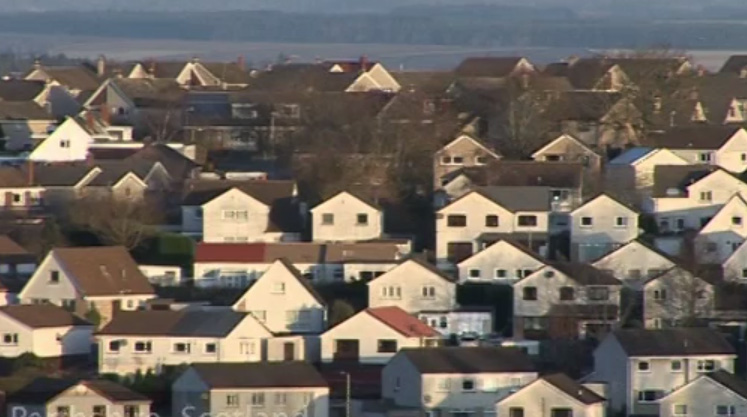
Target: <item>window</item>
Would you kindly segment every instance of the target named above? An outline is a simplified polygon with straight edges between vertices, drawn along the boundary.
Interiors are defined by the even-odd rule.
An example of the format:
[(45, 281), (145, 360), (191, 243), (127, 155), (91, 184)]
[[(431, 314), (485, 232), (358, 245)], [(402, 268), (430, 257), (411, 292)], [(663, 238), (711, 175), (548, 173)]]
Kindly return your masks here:
[(559, 291), (560, 300), (563, 301), (573, 301), (575, 298), (575, 292), (573, 287), (561, 287)]
[(609, 288), (605, 287), (588, 287), (588, 296), (589, 300), (594, 301), (605, 301), (609, 300)]
[(325, 225), (333, 225), (334, 223), (334, 214), (330, 213), (326, 213), (322, 214), (322, 224)]
[(688, 408), (686, 404), (674, 404), (673, 407), (673, 415), (678, 416), (686, 416), (687, 414)]
[(441, 161), (442, 165), (451, 165), (452, 161), (450, 156), (445, 156), (441, 158)]
[(648, 390), (644, 391), (639, 391), (638, 394), (638, 401), (642, 403), (655, 402), (659, 399), (659, 392), (657, 391), (651, 390)]
[(285, 393), (275, 393), (274, 398), (274, 403), (277, 405), (283, 405), (287, 404), (287, 394)]
[(647, 361), (639, 361), (637, 364), (637, 370), (640, 372), (646, 372), (650, 371), (650, 363)]
[(382, 298), (394, 299), (398, 299), (401, 298), (401, 287), (397, 286), (390, 286), (386, 287), (382, 287)]
[(115, 341), (110, 341), (108, 344), (108, 351), (112, 353), (118, 353), (120, 350), (120, 342), (117, 340), (113, 340)]
[(139, 406), (133, 405), (125, 405), (124, 408), (124, 417), (137, 417), (139, 414)]
[(656, 289), (658, 290), (654, 290), (654, 300), (660, 301), (664, 301), (667, 298), (666, 289)]
[(485, 165), (487, 162), (487, 158), (484, 156), (477, 156), (475, 159), (475, 164), (478, 165)]
[(264, 393), (252, 393), (251, 398), (251, 405), (254, 407), (260, 407), (264, 406), (265, 402), (265, 398)]
[(72, 299), (63, 299), (61, 300), (62, 308), (69, 311), (74, 312), (76, 307), (76, 300)]
[(550, 417), (573, 417), (573, 410), (569, 408), (555, 408), (551, 409)]
[(499, 225), (499, 217), (496, 215), (487, 215), (485, 219), (485, 226), (488, 227), (498, 227)]
[(717, 405), (716, 408), (715, 412), (716, 416), (735, 416), (736, 414), (736, 407), (733, 405)]
[(175, 343), (173, 347), (174, 354), (175, 353), (190, 353), (190, 344), (188, 343)]
[(533, 215), (519, 215), (518, 218), (518, 224), (519, 226), (528, 227), (532, 227), (537, 226), (537, 216)]
[(496, 269), (495, 272), (495, 278), (500, 279), (505, 279), (507, 276), (507, 271), (504, 269)]
[(743, 269), (742, 272), (742, 278), (747, 278), (747, 269)]
[(670, 364), (670, 368), (672, 372), (682, 372), (682, 361), (678, 360), (672, 360)]
[(591, 217), (581, 217), (581, 227), (592, 227), (593, 225), (593, 218)]
[(396, 353), (397, 351), (397, 341), (395, 340), (378, 340), (377, 348), (377, 352), (380, 353)]
[(475, 381), (474, 379), (468, 379), (463, 379), (462, 382), (462, 390), (465, 391), (474, 391), (476, 386)]
[(216, 344), (214, 343), (207, 343), (206, 342), (204, 351), (208, 354), (212, 354), (216, 353)]
[(710, 162), (712, 158), (712, 156), (710, 152), (705, 152), (707, 153), (700, 153), (699, 156), (699, 160), (702, 162)]
[(738, 226), (742, 226), (743, 225), (743, 221), (741, 216), (736, 216), (732, 217), (732, 225)]
[(446, 317), (442, 316), (439, 320), (438, 327), (442, 329), (446, 329), (448, 326), (448, 321)]
[(70, 140), (63, 139), (62, 141), (61, 139), (59, 143), (61, 148), (70, 148)]
[(368, 225), (368, 214), (363, 213), (359, 213), (356, 217), (356, 224), (359, 225)]
[(92, 407), (92, 417), (106, 417), (106, 406), (102, 405), (96, 405)]
[(469, 277), (472, 278), (480, 278), (481, 276), (481, 270), (479, 269), (470, 269), (469, 272)]
[(460, 156), (455, 156), (452, 158), (453, 164), (458, 165), (462, 165), (464, 161), (464, 158)]
[(441, 392), (448, 392), (450, 389), (450, 380), (447, 378), (442, 379), (438, 380), (437, 386), (437, 390)]
[(513, 407), (509, 408), (509, 413), (508, 417), (525, 417), (524, 414), (524, 409), (521, 407)]
[(135, 352), (146, 353), (150, 353), (152, 350), (152, 345), (150, 341), (139, 341), (134, 343), (134, 350)]
[(70, 417), (70, 407), (68, 406), (58, 406), (57, 409), (56, 417)]
[(698, 360), (697, 363), (697, 371), (700, 372), (710, 372), (715, 370), (716, 368), (716, 362), (713, 360)]
[(3, 336), (3, 344), (8, 345), (17, 345), (18, 343), (18, 334), (16, 333), (5, 333)]
[(50, 272), (50, 277), (49, 282), (53, 284), (55, 284), (59, 283), (60, 275), (59, 276), (59, 271), (53, 270), (51, 271)]
[(275, 294), (285, 294), (285, 284), (282, 282), (275, 282), (274, 284), (273, 282), (272, 293)]
[(467, 223), (467, 219), (465, 215), (449, 215), (447, 218), (447, 223), (448, 227), (466, 227)]
[(235, 408), (239, 406), (239, 398), (238, 394), (229, 394), (227, 395), (226, 396), (226, 407)]
[(615, 222), (615, 227), (620, 228), (626, 228), (628, 225), (628, 218), (626, 217), (616, 217)]
[(426, 299), (431, 299), (435, 298), (436, 289), (432, 286), (424, 286), (422, 289), (422, 297)]
[(515, 273), (517, 278), (523, 278), (528, 276), (531, 275), (532, 271), (533, 270), (527, 269), (517, 269)]
[(537, 288), (535, 287), (527, 287), (523, 288), (523, 300), (528, 301), (536, 301), (537, 299)]
[(709, 202), (712, 200), (712, 192), (710, 191), (706, 191), (704, 192), (700, 192), (700, 201), (704, 201)]

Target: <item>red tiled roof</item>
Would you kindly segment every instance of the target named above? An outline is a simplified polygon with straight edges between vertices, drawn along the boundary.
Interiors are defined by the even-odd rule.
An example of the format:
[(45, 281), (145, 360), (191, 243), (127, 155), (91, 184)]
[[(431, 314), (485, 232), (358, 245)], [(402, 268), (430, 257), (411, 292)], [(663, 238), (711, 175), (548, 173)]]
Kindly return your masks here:
[(195, 258), (195, 262), (217, 262), (238, 263), (242, 262), (249, 263), (262, 263), (265, 259), (266, 243), (240, 243), (236, 244), (226, 243), (200, 243), (196, 245)]
[(370, 308), (365, 311), (370, 315), (403, 335), (407, 337), (435, 337), (440, 336), (438, 332), (415, 317), (409, 314), (400, 308), (395, 306)]

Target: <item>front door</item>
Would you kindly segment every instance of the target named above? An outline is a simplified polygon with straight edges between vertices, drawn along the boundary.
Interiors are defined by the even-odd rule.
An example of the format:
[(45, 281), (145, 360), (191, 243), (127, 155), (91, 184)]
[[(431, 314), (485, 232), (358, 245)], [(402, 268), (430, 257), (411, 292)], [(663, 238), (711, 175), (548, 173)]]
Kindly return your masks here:
[(283, 357), (284, 361), (294, 361), (295, 359), (295, 344), (292, 342), (285, 342), (283, 346)]
[(335, 340), (335, 347), (334, 360), (354, 361), (358, 361), (359, 357), (359, 340)]

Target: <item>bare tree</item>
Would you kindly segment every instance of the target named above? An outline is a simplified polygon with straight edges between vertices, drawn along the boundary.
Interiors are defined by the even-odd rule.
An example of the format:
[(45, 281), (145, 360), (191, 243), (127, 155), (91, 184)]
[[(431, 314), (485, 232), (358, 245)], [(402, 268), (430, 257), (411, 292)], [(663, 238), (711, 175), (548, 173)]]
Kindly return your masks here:
[(498, 105), (497, 116), (492, 122), (495, 126), (495, 140), (500, 151), (505, 157), (513, 159), (521, 159), (526, 157), (546, 143), (548, 134), (552, 132), (552, 121), (548, 119), (546, 112), (552, 99), (547, 93), (517, 86), (510, 86), (506, 88), (504, 99)]

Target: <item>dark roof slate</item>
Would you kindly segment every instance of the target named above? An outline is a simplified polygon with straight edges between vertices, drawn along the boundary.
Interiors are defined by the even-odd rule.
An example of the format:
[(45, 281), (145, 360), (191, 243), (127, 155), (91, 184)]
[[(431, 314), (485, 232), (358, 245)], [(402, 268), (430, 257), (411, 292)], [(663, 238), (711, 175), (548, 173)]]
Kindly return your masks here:
[(193, 364), (192, 368), (211, 389), (238, 389), (245, 388), (249, 389), (264, 388), (297, 387), (328, 387), (328, 383), (312, 364), (304, 362), (263, 362), (243, 363), (213, 363)]
[(446, 374), (451, 373), (466, 374), (512, 372), (534, 372), (535, 368), (529, 357), (521, 349), (500, 347), (439, 347), (435, 348), (404, 348), (400, 351), (416, 368), (422, 374)]
[(614, 336), (629, 357), (646, 356), (669, 356), (692, 355), (732, 355), (736, 353), (734, 347), (717, 331), (707, 328), (673, 328), (669, 329), (622, 329), (614, 331), (609, 338)]

